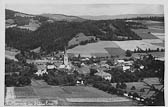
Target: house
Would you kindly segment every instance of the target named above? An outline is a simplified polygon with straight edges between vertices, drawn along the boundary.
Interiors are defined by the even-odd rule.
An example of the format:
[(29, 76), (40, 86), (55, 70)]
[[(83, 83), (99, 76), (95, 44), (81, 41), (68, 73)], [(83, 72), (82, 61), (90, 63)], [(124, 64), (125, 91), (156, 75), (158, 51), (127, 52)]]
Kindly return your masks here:
[(54, 65), (47, 65), (47, 70), (57, 69), (56, 68), (56, 66)]
[(124, 65), (131, 66), (133, 65), (134, 61), (124, 61)]
[(122, 64), (126, 61), (119, 59), (115, 61), (115, 64)]
[(80, 77), (78, 77), (76, 83), (76, 85), (84, 85), (84, 82), (82, 78)]
[(35, 74), (39, 76), (42, 76), (44, 74), (48, 74), (47, 70), (45, 69), (40, 69), (42, 70), (39, 69)]
[(99, 76), (105, 79), (106, 80), (112, 81), (111, 80), (112, 78), (111, 74), (107, 73), (103, 71), (95, 73), (95, 75)]
[(132, 67), (128, 66), (123, 65), (123, 67), (122, 65), (123, 71), (124, 71), (128, 70)]

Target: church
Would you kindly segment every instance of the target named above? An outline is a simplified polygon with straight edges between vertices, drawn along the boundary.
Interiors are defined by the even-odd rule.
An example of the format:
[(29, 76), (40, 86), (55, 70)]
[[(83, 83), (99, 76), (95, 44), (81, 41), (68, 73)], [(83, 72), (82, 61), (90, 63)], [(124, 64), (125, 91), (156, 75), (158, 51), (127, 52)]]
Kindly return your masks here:
[(70, 70), (71, 69), (71, 65), (69, 61), (68, 60), (68, 55), (65, 47), (63, 58), (63, 65), (62, 63), (59, 67), (59, 69), (66, 69)]

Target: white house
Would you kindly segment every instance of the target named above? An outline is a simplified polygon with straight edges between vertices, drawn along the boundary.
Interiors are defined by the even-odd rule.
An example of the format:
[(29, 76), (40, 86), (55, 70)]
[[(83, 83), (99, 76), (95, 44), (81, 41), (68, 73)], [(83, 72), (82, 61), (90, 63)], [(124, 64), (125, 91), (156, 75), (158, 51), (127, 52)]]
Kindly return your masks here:
[(47, 69), (50, 70), (55, 69), (57, 67), (54, 65), (47, 65)]
[(123, 67), (122, 65), (123, 71), (124, 71), (128, 70), (132, 67), (128, 66), (123, 65)]

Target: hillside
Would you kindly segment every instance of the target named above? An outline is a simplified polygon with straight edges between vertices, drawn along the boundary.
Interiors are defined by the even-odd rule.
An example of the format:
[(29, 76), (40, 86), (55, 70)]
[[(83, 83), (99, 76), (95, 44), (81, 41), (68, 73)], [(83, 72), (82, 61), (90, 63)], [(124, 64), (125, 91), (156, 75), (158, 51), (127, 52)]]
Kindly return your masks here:
[(40, 16), (46, 17), (53, 20), (58, 21), (66, 21), (73, 22), (71, 21), (80, 22), (84, 21), (86, 20), (76, 16), (69, 16), (61, 14), (41, 14)]
[[(42, 51), (49, 52), (61, 50), (63, 50), (66, 45), (68, 48), (68, 44), (80, 33), (85, 35), (78, 39), (84, 40), (81, 39), (85, 39), (88, 41), (88, 38), (93, 36), (95, 38), (99, 40), (108, 41), (115, 41), (135, 40), (139, 40), (143, 39), (130, 29), (134, 28), (133, 25), (139, 24), (134, 22), (132, 26), (131, 23), (129, 23), (122, 19), (108, 20), (92, 20), (78, 21), (78, 17), (68, 16), (63, 15), (59, 17), (57, 21), (51, 18), (47, 18), (42, 16), (36, 15), (31, 15), (23, 13), (10, 10), (6, 10), (6, 32), (5, 31), (6, 36), (5, 39), (7, 46), (17, 48), (15, 49), (24, 50), (31, 50), (40, 47)], [(60, 18), (65, 19), (68, 17), (72, 20), (62, 20), (61, 22)], [(75, 38), (75, 43), (79, 44), (76, 40)], [(143, 27), (143, 25), (138, 25), (138, 26)], [(83, 44), (87, 44), (88, 42), (85, 43), (81, 43)], [(55, 17), (56, 19), (55, 15), (50, 15)], [(31, 25), (31, 28), (27, 28), (25, 27), (30, 27)], [(7, 27), (8, 26), (13, 26), (11, 27)], [(74, 21), (72, 21), (73, 18)], [(138, 28), (137, 26), (135, 27)]]
[(113, 21), (95, 21), (75, 22), (64, 22), (66, 21), (61, 22), (47, 23), (48, 22), (41, 24), (41, 25), (37, 30), (33, 32), (28, 30), (24, 30), (19, 28), (10, 28), (6, 29), (6, 41), (7, 45), (14, 47), (18, 49), (33, 49), (38, 47), (42, 47), (43, 50), (51, 51), (54, 50), (59, 50), (64, 48), (64, 46), (68, 46), (68, 42), (79, 33), (83, 33), (87, 36), (95, 36), (95, 37), (100, 39), (101, 40), (127, 40), (142, 39), (133, 32), (126, 26), (124, 21), (120, 20), (115, 20)]
[(32, 15), (19, 12), (13, 11), (14, 10), (5, 9), (5, 14), (6, 24), (6, 28), (10, 28), (15, 27), (22, 29), (27, 29), (33, 31), (34, 31), (38, 29), (42, 23), (48, 20), (48, 18), (36, 15)]
[(80, 44), (84, 44), (88, 42), (92, 42), (96, 41), (96, 40), (95, 36), (86, 36), (86, 35), (82, 33), (77, 33), (79, 34), (75, 34), (77, 35), (71, 39), (68, 43), (68, 47), (72, 46), (76, 46)]

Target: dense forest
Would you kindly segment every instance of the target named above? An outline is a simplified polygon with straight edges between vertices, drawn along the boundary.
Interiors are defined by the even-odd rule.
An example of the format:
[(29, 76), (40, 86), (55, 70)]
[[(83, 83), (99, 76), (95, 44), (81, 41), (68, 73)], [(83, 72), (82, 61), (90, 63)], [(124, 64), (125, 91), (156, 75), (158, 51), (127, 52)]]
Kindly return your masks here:
[[(126, 40), (137, 39), (142, 39), (138, 36), (128, 28), (123, 20), (103, 20), (101, 21), (95, 21), (75, 22), (70, 22), (62, 21), (51, 23), (45, 22), (35, 31), (31, 31), (14, 27), (6, 29), (6, 43), (8, 46), (16, 48), (22, 50), (29, 49), (33, 49), (39, 47), (46, 51), (61, 50), (66, 46), (67, 46), (68, 42), (69, 41), (78, 33), (83, 33), (87, 36), (95, 36), (95, 37), (100, 39), (101, 40)], [(118, 38), (118, 36), (122, 37), (124, 38)], [(128, 37), (126, 39), (123, 37)]]

